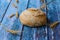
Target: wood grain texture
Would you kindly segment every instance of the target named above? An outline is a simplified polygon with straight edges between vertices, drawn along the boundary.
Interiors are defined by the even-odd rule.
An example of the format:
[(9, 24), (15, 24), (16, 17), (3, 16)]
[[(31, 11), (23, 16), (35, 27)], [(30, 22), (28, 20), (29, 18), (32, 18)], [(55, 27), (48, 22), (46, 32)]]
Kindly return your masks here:
[[(60, 0), (54, 0), (54, 2), (50, 3), (47, 8), (48, 8), (48, 14), (47, 12), (48, 18), (50, 21), (50, 23), (52, 23), (56, 21), (60, 21), (59, 18), (60, 20), (59, 15), (60, 17), (59, 13), (60, 15), (60, 9), (59, 11), (60, 7), (59, 8), (60, 3), (59, 5)], [(48, 28), (49, 30), (48, 31), (49, 35), (48, 33), (49, 37), (49, 40), (60, 40), (59, 34), (60, 26), (59, 27), (60, 24), (58, 24), (54, 29)], [(47, 1), (49, 0), (46, 1), (49, 2), (52, 0)]]
[[(7, 12), (6, 12), (6, 14), (5, 14), (2, 24), (5, 24), (7, 28), (11, 30), (12, 29), (12, 30), (20, 30), (21, 32), (22, 26), (21, 26), (20, 20), (17, 18), (15, 16), (11, 18), (8, 17), (12, 14), (16, 14), (17, 11), (19, 12), (19, 14), (24, 10), (25, 10), (27, 6), (27, 2), (28, 2), (28, 0), (23, 0), (23, 1), (19, 0), (19, 4), (16, 3), (15, 0), (12, 0), (11, 4), (10, 5)], [(2, 36), (2, 37), (0, 37), (1, 38), (1, 40), (20, 40), (20, 33), (18, 33), (18, 35), (14, 35), (10, 33), (5, 31), (1, 26), (1, 30), (0, 31), (1, 31), (1, 33), (0, 36)], [(16, 4), (17, 7), (18, 7), (18, 9), (12, 6), (13, 3)], [(2, 30), (2, 31), (1, 30)], [(3, 39), (4, 38), (4, 39)]]
[(11, 2), (11, 0), (3, 0), (5, 1), (0, 0), (0, 22), (2, 22), (4, 15), (6, 12)]
[[(20, 20), (14, 16), (15, 17), (9, 18), (8, 16), (10, 16), (11, 14), (16, 14), (17, 10), (20, 15), (22, 11), (24, 11), (25, 9), (27, 9), (27, 8), (40, 8), (41, 5), (42, 5), (42, 2), (40, 2), (40, 0), (23, 0), (23, 1), (19, 0), (19, 3), (17, 4), (16, 1), (14, 0), (11, 1), (11, 4), (9, 5), (8, 10), (6, 11), (6, 9), (9, 3), (10, 3), (10, 1), (8, 0), (6, 1), (6, 0), (2, 1), (2, 0), (0, 0), (0, 12), (1, 14), (0, 15), (2, 16), (4, 13), (5, 12), (6, 13), (2, 21), (2, 24), (5, 24), (6, 26), (4, 26), (11, 30), (12, 29), (12, 30), (19, 30), (22, 31), (22, 24), (20, 23)], [(0, 24), (0, 40), (20, 40), (20, 37), (22, 37), (22, 39), (21, 40), (60, 40), (60, 31), (59, 31), (60, 30), (60, 24), (56, 26), (53, 30), (50, 27), (47, 28), (46, 26), (43, 26), (39, 28), (30, 28), (30, 27), (24, 26), (23, 33), (22, 33), (22, 36), (20, 36), (20, 33), (18, 33), (18, 35), (14, 35), (10, 33), (5, 31)], [(50, 23), (56, 22), (55, 21), (60, 21), (60, 4), (59, 3), (60, 3), (60, 0), (55, 0), (54, 2), (51, 3), (47, 6), (48, 9), (47, 10), (45, 9), (43, 10), (46, 14), (48, 18), (50, 20)], [(18, 8), (13, 7), (12, 4), (15, 4)], [(46, 0), (44, 2), (46, 1), (46, 2), (50, 2), (51, 0)], [(2, 17), (0, 18), (1, 21)], [(28, 1), (30, 2), (28, 3)], [(2, 5), (2, 4), (4, 4)], [(5, 11), (6, 11), (6, 12)]]

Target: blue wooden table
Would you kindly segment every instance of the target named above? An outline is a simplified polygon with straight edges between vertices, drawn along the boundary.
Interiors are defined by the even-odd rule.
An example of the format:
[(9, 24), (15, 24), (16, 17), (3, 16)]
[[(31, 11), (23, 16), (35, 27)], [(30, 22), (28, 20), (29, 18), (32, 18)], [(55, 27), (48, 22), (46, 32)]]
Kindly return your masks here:
[[(43, 3), (39, 0), (19, 0), (19, 2), (17, 5), (16, 0), (0, 0), (0, 23), (4, 24), (4, 26), (5, 24), (7, 28), (11, 30), (11, 29), (14, 30), (20, 30), (21, 31), (21, 35), (19, 32), (18, 35), (14, 35), (10, 33), (5, 31), (1, 25), (0, 28), (0, 40), (60, 40), (60, 24), (56, 26), (53, 30), (49, 27), (47, 29), (47, 25), (46, 27), (41, 27), (37, 29), (38, 28), (32, 28), (24, 26), (24, 28), (22, 27), (22, 23), (21, 25), (19, 18), (16, 18), (15, 16), (12, 18), (8, 18), (8, 16), (10, 16), (12, 14), (16, 14), (17, 10), (18, 11), (20, 15), (21, 13), (21, 12), (28, 8), (39, 8), (42, 4)], [(54, 0), (54, 2), (53, 2), (48, 5), (47, 6), (47, 10), (46, 8), (43, 10), (46, 14), (51, 23), (52, 23), (56, 21), (60, 21), (60, 0)], [(45, 0), (46, 3), (50, 2), (52, 0)], [(12, 4), (15, 4), (18, 8), (13, 7)], [(22, 28), (23, 30), (23, 34), (22, 32)]]

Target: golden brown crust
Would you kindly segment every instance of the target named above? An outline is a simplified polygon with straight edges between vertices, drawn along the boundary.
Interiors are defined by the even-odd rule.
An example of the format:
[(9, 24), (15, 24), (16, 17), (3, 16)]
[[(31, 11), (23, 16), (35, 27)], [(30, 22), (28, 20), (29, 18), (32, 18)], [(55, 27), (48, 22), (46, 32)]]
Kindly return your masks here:
[(34, 8), (30, 8), (26, 10), (21, 13), (20, 18), (21, 23), (25, 25), (33, 27), (36, 26), (41, 26), (46, 24), (46, 15), (44, 14), (45, 13), (40, 10)]

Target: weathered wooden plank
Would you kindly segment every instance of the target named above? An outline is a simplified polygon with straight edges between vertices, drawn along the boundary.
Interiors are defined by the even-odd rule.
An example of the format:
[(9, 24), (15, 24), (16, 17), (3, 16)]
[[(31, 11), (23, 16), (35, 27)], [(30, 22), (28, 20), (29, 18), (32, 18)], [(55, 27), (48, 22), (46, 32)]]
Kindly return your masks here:
[[(15, 17), (10, 18), (8, 17), (12, 14), (16, 14), (17, 10), (19, 13), (19, 14), (24, 10), (26, 9), (28, 0), (22, 0), (24, 1), (19, 0), (19, 3), (17, 5), (16, 0), (12, 0), (12, 1), (6, 13), (2, 22), (2, 24), (5, 24), (7, 28), (11, 30), (11, 29), (14, 30), (20, 30), (21, 32), (22, 27), (19, 19), (14, 16)], [(17, 34), (19, 35), (14, 35), (10, 33), (5, 31), (2, 27), (1, 25), (0, 31), (1, 33), (0, 32), (0, 36), (3, 36), (1, 37), (0, 37), (1, 39), (0, 40), (16, 40), (20, 40), (20, 33)], [(18, 8), (13, 7), (12, 4), (15, 4)], [(1, 30), (2, 30), (3, 31), (1, 31)], [(3, 39), (3, 38), (4, 38), (5, 39)]]
[[(48, 8), (48, 10), (47, 14), (48, 18), (50, 21), (52, 23), (56, 21), (60, 21), (59, 18), (60, 20), (59, 15), (60, 17), (59, 13), (60, 15), (59, 7), (60, 9), (59, 4), (60, 0), (54, 0), (54, 2), (50, 3), (47, 8)], [(58, 29), (60, 28), (59, 24), (58, 26), (57, 26), (53, 29), (49, 28), (48, 32), (49, 30), (49, 35), (48, 33), (49, 37), (49, 40), (60, 40), (60, 37), (58, 36), (59, 34), (58, 30), (59, 31)], [(49, 2), (52, 0), (47, 1), (49, 0), (46, 1)]]
[[(54, 40), (60, 40), (60, 24), (58, 25), (57, 26), (54, 30)], [(60, 20), (60, 3), (59, 5), (60, 1), (60, 0), (56, 0), (56, 10), (58, 17), (57, 16), (58, 20), (59, 22)]]
[[(24, 3), (26, 0), (23, 1), (17, 5), (18, 6), (18, 9), (14, 8), (14, 7), (12, 7), (12, 4), (15, 3), (15, 1), (14, 2), (12, 1), (12, 3), (10, 4), (9, 8), (5, 16), (3, 22), (2, 23), (8, 26), (7, 27), (8, 29), (18, 30), (19, 29), (21, 30), (22, 28), (21, 28), (20, 20), (14, 17), (10, 19), (10, 18), (7, 17), (13, 13), (15, 14), (17, 10), (20, 14), (22, 11), (26, 9), (27, 2), (26, 4)], [(23, 32), (23, 35), (22, 38), (23, 38), (22, 40), (48, 40), (46, 39), (46, 34), (45, 34), (46, 31), (45, 28), (42, 27), (37, 29), (37, 28), (29, 28), (29, 27), (24, 27), (24, 32)], [(58, 20), (60, 21), (60, 11), (59, 12), (60, 8), (59, 5), (56, 5), (60, 3), (58, 1), (60, 1), (58, 0), (58, 1), (56, 0), (54, 2), (48, 5), (48, 14), (47, 15), (50, 21), (51, 21), (51, 23)], [(0, 31), (1, 32), (0, 35), (1, 37), (0, 38), (1, 40), (19, 40), (20, 39), (20, 36), (17, 35), (14, 35), (7, 32), (1, 26)], [(59, 35), (60, 35), (59, 33), (60, 33), (59, 29), (60, 29), (60, 25), (57, 27), (57, 29), (56, 28), (52, 30), (49, 28), (49, 40), (53, 40), (54, 39), (54, 40), (57, 40), (57, 39), (59, 40), (59, 38), (60, 36)], [(37, 1), (37, 0), (31, 0), (29, 4), (29, 8), (33, 7), (38, 8), (40, 6), (40, 2), (38, 2), (39, 0)], [(51, 0), (49, 0), (50, 2)], [(54, 3), (57, 3), (57, 4)], [(9, 24), (9, 27), (8, 27)], [(23, 5), (23, 4), (25, 4)], [(54, 30), (54, 32), (53, 31)], [(54, 35), (52, 36), (52, 35)], [(55, 37), (53, 38), (53, 37)], [(21, 0), (20, 0), (21, 1)], [(27, 0), (28, 1), (28, 0)], [(36, 2), (37, 2), (37, 3)], [(30, 4), (31, 3), (31, 4)], [(58, 8), (59, 8), (59, 9)], [(53, 33), (54, 33), (54, 34)], [(4, 39), (3, 39), (4, 38)]]
[(4, 1), (0, 0), (0, 22), (2, 22), (4, 15), (8, 8), (11, 2), (11, 0), (7, 1), (9, 0), (2, 0)]
[[(32, 28), (24, 26), (23, 37), (22, 35), (22, 40), (47, 40), (47, 38), (46, 31), (47, 31), (45, 27), (36, 28)], [(30, 0), (28, 7), (29, 8), (39, 8), (42, 3), (41, 4), (40, 0)]]

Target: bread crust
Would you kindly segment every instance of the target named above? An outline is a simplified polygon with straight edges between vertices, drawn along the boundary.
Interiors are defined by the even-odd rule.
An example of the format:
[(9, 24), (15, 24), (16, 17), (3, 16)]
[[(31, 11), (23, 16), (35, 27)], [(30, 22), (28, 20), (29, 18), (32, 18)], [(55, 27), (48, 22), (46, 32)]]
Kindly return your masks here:
[(46, 21), (47, 22), (45, 13), (38, 9), (34, 8), (30, 8), (26, 10), (25, 10), (20, 14), (19, 18), (22, 24), (32, 27), (43, 26), (41, 25), (46, 25)]

